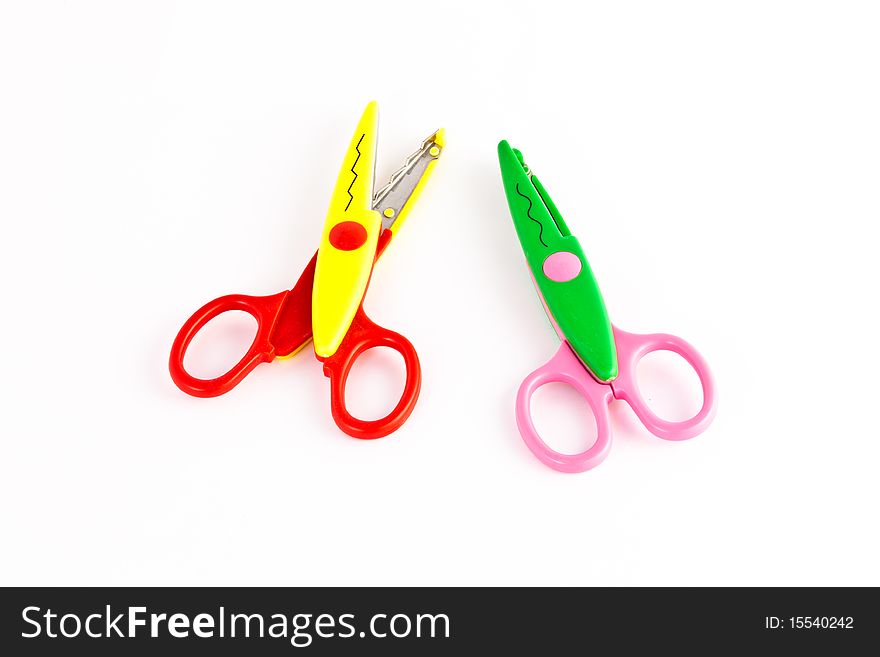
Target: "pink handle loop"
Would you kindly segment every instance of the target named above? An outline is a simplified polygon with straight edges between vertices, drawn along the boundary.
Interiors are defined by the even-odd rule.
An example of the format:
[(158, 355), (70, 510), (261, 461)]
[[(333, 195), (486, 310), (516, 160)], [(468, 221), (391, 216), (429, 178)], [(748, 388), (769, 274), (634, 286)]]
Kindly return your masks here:
[[(270, 336), (279, 310), (288, 294), (287, 291), (270, 296), (260, 297), (234, 294), (218, 298), (206, 304), (198, 310), (187, 320), (178, 333), (172, 346), (169, 362), (169, 371), (174, 382), (183, 391), (196, 397), (214, 397), (229, 391), (260, 363), (270, 361), (275, 357), (275, 350), (270, 341)], [(201, 379), (193, 376), (184, 368), (184, 359), (186, 351), (195, 335), (210, 321), (221, 314), (233, 310), (239, 310), (249, 313), (257, 320), (258, 329), (252, 344), (244, 355), (229, 371), (218, 377), (211, 379)]]
[[(713, 378), (705, 360), (688, 342), (676, 336), (665, 334), (638, 335), (626, 332), (614, 327), (614, 335), (618, 353), (619, 375), (611, 384), (615, 398), (626, 401), (646, 428), (655, 435), (666, 440), (682, 440), (692, 438), (706, 429), (714, 418), (716, 411), (716, 396)], [(701, 383), (703, 395), (703, 403), (699, 412), (691, 418), (683, 421), (668, 421), (661, 418), (652, 411), (644, 400), (637, 383), (636, 376), (638, 362), (646, 355), (657, 350), (670, 351), (683, 357), (695, 371)]]
[[(602, 462), (609, 452), (611, 441), (608, 412), (608, 406), (612, 397), (612, 388), (593, 379), (572, 351), (567, 342), (563, 341), (555, 355), (544, 365), (526, 377), (519, 388), (516, 403), (516, 420), (522, 438), (534, 455), (544, 464), (560, 472), (574, 473), (589, 470)], [(565, 383), (570, 385), (582, 395), (589, 404), (596, 422), (597, 436), (595, 443), (583, 452), (571, 455), (558, 452), (549, 447), (539, 435), (532, 420), (531, 407), (532, 396), (541, 387), (550, 383)]]

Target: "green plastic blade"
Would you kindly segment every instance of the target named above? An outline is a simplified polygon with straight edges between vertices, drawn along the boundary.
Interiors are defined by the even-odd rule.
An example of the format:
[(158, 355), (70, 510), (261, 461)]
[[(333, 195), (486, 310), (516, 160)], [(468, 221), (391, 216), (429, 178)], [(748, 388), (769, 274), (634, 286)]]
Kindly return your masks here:
[(497, 147), (504, 186), (512, 218), (534, 281), (545, 308), (559, 335), (567, 341), (580, 359), (598, 380), (608, 382), (617, 377), (618, 369), (616, 349), (611, 325), (602, 296), (587, 260), (576, 237), (571, 234), (549, 195), (536, 177), (530, 173), (519, 152), (512, 149), (506, 141), (501, 141)]

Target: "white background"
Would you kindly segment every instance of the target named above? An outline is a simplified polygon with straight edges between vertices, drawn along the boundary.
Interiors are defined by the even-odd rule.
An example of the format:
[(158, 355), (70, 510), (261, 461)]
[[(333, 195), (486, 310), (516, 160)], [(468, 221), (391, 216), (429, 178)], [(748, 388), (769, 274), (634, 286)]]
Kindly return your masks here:
[[(4, 584), (446, 585), (583, 584), (880, 584), (877, 463), (877, 222), (880, 217), (880, 19), (873, 3), (792, 2), (566, 3), (548, 2), (4, 3), (0, 15), (0, 270), (3, 295), (0, 415), (0, 581)], [(382, 107), (378, 175), (382, 180), (437, 126), (448, 129), (448, 147), (409, 222), (375, 272), (365, 307), (377, 322), (410, 336), (421, 356), (425, 381), (418, 407), (403, 429), (386, 439), (362, 443), (337, 431), (328, 410), (328, 382), (308, 350), (290, 360), (261, 366), (229, 395), (205, 401), (180, 393), (167, 374), (168, 349), (182, 321), (205, 301), (228, 292), (271, 294), (291, 285), (316, 247), (336, 173), (361, 110), (373, 98)], [(676, 332), (695, 344), (712, 364), (721, 395), (718, 419), (704, 435), (678, 444), (655, 439), (619, 401), (612, 411), (614, 443), (607, 462), (589, 473), (565, 476), (540, 465), (517, 436), (512, 404), (520, 381), (558, 346), (533, 292), (504, 198), (494, 147), (501, 137), (522, 148), (586, 250), (615, 324), (635, 332)], [(584, 447), (587, 421), (573, 393), (558, 390), (535, 400), (541, 428), (559, 448)], [(371, 354), (349, 391), (356, 411), (377, 414), (400, 384), (394, 358)], [(248, 322), (227, 322), (194, 347), (192, 368), (215, 375), (247, 341)], [(660, 385), (656, 365), (645, 373), (646, 391), (668, 412), (680, 412), (699, 395), (676, 367)]]

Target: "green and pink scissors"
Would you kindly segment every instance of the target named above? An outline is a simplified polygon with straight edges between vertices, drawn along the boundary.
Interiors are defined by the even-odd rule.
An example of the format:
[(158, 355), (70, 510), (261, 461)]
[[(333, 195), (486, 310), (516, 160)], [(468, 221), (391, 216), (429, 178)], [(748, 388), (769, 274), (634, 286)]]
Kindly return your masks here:
[[(658, 437), (669, 440), (684, 440), (695, 436), (709, 427), (716, 410), (716, 395), (710, 371), (704, 359), (690, 344), (678, 337), (666, 334), (638, 335), (624, 332), (611, 324), (598, 286), (578, 241), (570, 232), (545, 188), (524, 162), (521, 153), (502, 140), (498, 147), (502, 176), (511, 215), (537, 290), (549, 318), (562, 342), (558, 351), (547, 363), (527, 376), (519, 388), (516, 403), (516, 419), (522, 438), (536, 457), (551, 468), (564, 472), (581, 472), (593, 468), (604, 460), (610, 450), (609, 405), (614, 398), (626, 401), (646, 428)], [(696, 372), (701, 382), (703, 397), (702, 407), (692, 419), (674, 422), (662, 419), (649, 408), (636, 383), (636, 367), (647, 353), (664, 349), (682, 356)], [(588, 401), (596, 422), (597, 438), (589, 448), (579, 454), (563, 454), (550, 448), (537, 432), (531, 414), (531, 398), (539, 387), (554, 382), (568, 383)]]

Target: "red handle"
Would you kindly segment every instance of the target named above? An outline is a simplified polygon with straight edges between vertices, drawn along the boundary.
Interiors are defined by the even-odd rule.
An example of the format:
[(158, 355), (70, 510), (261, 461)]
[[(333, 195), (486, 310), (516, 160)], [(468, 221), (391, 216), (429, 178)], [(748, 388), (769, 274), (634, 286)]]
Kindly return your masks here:
[[(181, 328), (172, 345), (169, 366), (171, 376), (177, 386), (186, 393), (199, 397), (213, 397), (226, 393), (234, 387), (260, 363), (294, 354), (311, 339), (311, 297), (317, 253), (315, 253), (301, 274), (296, 284), (291, 290), (268, 296), (229, 295), (213, 300), (194, 313)], [(183, 362), (186, 350), (195, 335), (212, 319), (225, 312), (239, 310), (249, 313), (257, 320), (258, 329), (252, 345), (239, 362), (222, 376), (208, 380), (196, 378), (185, 371)]]
[[(272, 360), (275, 356), (275, 350), (271, 343), (270, 338), (275, 320), (289, 292), (285, 291), (274, 295), (261, 297), (234, 294), (221, 297), (208, 303), (194, 313), (184, 324), (175, 338), (170, 355), (169, 368), (172, 379), (179, 388), (188, 394), (199, 397), (214, 397), (229, 391), (260, 363)], [(243, 357), (226, 373), (213, 379), (200, 379), (189, 374), (184, 367), (184, 356), (189, 345), (196, 334), (211, 320), (221, 314), (233, 310), (240, 310), (249, 313), (257, 320), (258, 330), (253, 342)]]
[[(400, 334), (377, 325), (368, 318), (360, 306), (344, 339), (336, 353), (324, 360), (324, 374), (330, 378), (331, 388), (331, 412), (338, 427), (350, 436), (361, 439), (376, 439), (387, 435), (398, 429), (412, 413), (420, 392), (421, 372), (418, 356), (412, 344)], [(374, 347), (388, 347), (395, 350), (403, 357), (406, 369), (406, 379), (402, 395), (396, 406), (387, 416), (376, 420), (361, 420), (351, 415), (345, 405), (345, 386), (353, 364), (361, 354)]]

